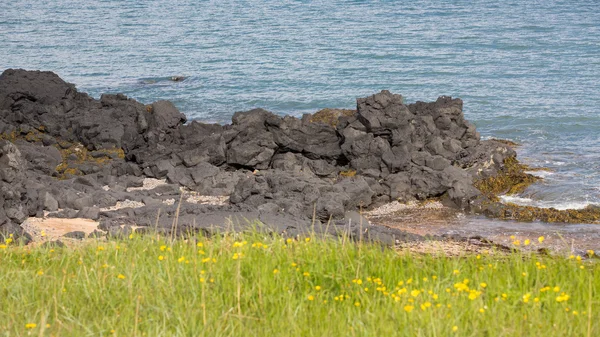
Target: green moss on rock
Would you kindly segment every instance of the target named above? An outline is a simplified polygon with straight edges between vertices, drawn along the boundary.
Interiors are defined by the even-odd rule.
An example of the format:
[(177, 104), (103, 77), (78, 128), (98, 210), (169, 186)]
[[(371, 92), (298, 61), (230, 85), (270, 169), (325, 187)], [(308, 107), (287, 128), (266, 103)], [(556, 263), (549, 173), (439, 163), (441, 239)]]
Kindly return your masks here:
[(525, 222), (538, 221), (553, 223), (600, 223), (600, 208), (596, 207), (589, 207), (582, 209), (575, 209), (559, 210), (552, 208), (543, 208), (528, 206), (522, 206), (514, 204), (505, 204), (503, 208), (497, 213), (495, 217), (510, 220), (516, 220)]
[(476, 181), (474, 186), (491, 199), (496, 200), (499, 195), (504, 194), (516, 194), (524, 191), (527, 187), (541, 179), (525, 172), (533, 170), (526, 165), (519, 163), (515, 157), (510, 157), (504, 160), (503, 168), (499, 171), (497, 175)]

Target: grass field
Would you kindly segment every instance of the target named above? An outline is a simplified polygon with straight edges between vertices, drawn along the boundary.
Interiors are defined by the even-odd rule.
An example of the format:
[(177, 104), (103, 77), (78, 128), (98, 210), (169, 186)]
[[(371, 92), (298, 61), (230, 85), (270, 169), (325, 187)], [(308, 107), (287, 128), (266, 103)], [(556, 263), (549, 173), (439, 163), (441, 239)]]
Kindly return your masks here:
[(416, 254), (369, 244), (354, 244), (347, 241), (309, 237), (293, 240), (256, 233), (249, 233), (185, 242), (152, 236), (134, 237), (120, 241), (94, 241), (67, 248), (20, 247), (13, 244), (0, 244), (0, 336), (354, 336), (600, 336), (600, 266), (594, 261), (515, 253), (485, 252), (479, 255), (448, 257), (442, 254)]

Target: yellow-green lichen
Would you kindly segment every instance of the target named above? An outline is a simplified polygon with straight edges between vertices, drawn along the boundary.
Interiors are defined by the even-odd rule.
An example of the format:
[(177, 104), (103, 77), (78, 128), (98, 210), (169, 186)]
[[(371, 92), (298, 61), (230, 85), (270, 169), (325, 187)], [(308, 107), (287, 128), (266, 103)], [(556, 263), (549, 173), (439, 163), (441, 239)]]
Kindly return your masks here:
[(0, 139), (9, 141), (13, 142), (17, 140), (17, 132), (14, 130), (9, 133), (4, 133), (0, 134)]
[(62, 141), (55, 146), (60, 151), (62, 158), (62, 162), (55, 168), (59, 175), (59, 179), (65, 179), (69, 176), (82, 174), (77, 166), (86, 163), (98, 165), (104, 165), (113, 160), (114, 156), (121, 159), (125, 158), (124, 151), (120, 148), (113, 148), (96, 150), (96, 153), (105, 154), (102, 156), (92, 156), (90, 151), (80, 143), (73, 143)]
[(342, 171), (338, 174), (342, 177), (348, 178), (356, 176), (357, 172), (356, 170), (345, 170), (347, 171)]
[(319, 111), (312, 115), (310, 119), (310, 123), (322, 123), (327, 124), (334, 127), (336, 126), (340, 117), (345, 116), (352, 116), (356, 114), (356, 110), (342, 109), (333, 109), (327, 108)]

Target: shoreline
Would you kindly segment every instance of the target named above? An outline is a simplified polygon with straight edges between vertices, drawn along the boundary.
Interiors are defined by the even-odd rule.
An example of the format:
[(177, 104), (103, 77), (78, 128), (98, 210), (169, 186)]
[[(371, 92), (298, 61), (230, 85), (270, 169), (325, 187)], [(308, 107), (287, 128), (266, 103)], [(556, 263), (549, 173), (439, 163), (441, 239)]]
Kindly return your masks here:
[[(0, 232), (31, 238), (19, 226), (27, 217), (84, 218), (99, 222), (97, 235), (128, 236), (133, 230), (143, 232), (151, 228), (181, 236), (186, 231), (208, 234), (212, 231), (246, 228), (254, 218), (263, 223), (266, 230), (290, 236), (297, 236), (317, 228), (329, 235), (351, 235), (393, 246), (402, 242), (425, 240), (423, 236), (395, 226), (371, 225), (364, 231), (351, 221), (359, 209), (369, 210), (394, 201), (406, 203), (436, 199), (450, 210), (507, 219), (562, 221), (600, 221), (600, 210), (560, 211), (534, 209), (498, 203), (498, 195), (517, 192), (540, 179), (526, 172), (530, 168), (518, 162), (509, 141), (481, 140), (474, 126), (464, 119), (461, 100), (443, 96), (435, 102), (404, 105), (402, 96), (385, 91), (357, 100), (357, 110), (325, 109), (299, 119), (289, 116), (281, 117), (261, 109), (235, 113), (229, 126), (190, 121), (167, 100), (144, 105), (121, 94), (103, 95), (96, 101), (50, 72), (7, 70), (0, 77), (0, 139), (4, 161), (0, 163), (3, 176), (6, 221), (0, 224)], [(144, 185), (148, 179), (165, 180), (164, 184)]]

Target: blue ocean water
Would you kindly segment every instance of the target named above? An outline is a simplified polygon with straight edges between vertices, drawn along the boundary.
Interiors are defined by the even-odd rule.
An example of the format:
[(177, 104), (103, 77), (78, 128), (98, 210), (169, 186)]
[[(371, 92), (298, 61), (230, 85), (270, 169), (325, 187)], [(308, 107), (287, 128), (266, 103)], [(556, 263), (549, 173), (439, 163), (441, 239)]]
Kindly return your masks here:
[[(236, 1), (213, 1), (22, 0), (0, 2), (0, 69), (17, 68), (52, 70), (96, 98), (103, 92), (122, 92), (145, 103), (161, 99), (171, 99), (188, 117), (208, 121), (227, 122), (234, 112), (259, 106), (280, 114), (299, 115), (327, 107), (352, 108), (356, 99), (386, 89), (403, 94), (407, 102), (435, 100), (440, 94), (463, 98), (465, 116), (476, 124), (483, 137), (507, 138), (521, 143), (518, 156), (526, 163), (551, 169), (543, 182), (530, 188), (515, 201), (543, 206), (578, 207), (600, 202), (600, 32), (600, 9), (596, 1), (465, 1), (272, 1), (258, 0)], [(184, 82), (172, 82), (167, 79), (174, 75), (188, 76)]]

